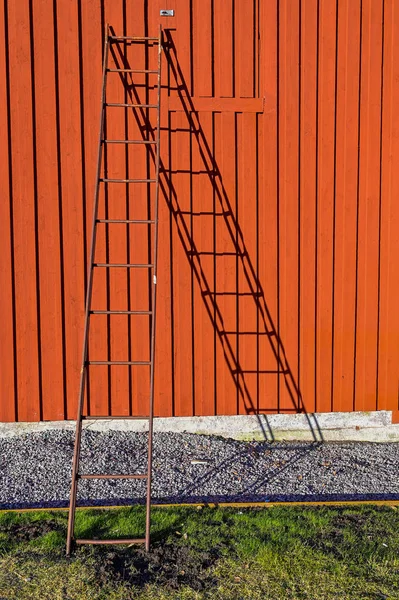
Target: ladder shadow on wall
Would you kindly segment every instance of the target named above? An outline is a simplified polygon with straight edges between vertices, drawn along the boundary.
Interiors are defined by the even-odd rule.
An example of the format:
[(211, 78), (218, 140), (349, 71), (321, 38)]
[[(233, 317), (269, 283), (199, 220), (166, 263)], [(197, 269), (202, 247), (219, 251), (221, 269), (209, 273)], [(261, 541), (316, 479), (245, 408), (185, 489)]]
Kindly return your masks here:
[[(202, 252), (195, 237), (187, 224), (187, 211), (183, 211), (171, 175), (181, 172), (177, 168), (174, 172), (162, 160), (162, 149), (160, 163), (160, 191), (167, 204), (176, 226), (179, 238), (193, 275), (201, 291), (201, 296), (207, 313), (223, 351), (226, 363), (237, 389), (237, 409), (240, 402), (244, 405), (246, 413), (256, 415), (260, 429), (265, 440), (274, 441), (275, 437), (267, 415), (260, 413), (261, 409), (254, 400), (247, 381), (248, 376), (255, 372), (243, 368), (236, 348), (231, 342), (232, 334), (246, 336), (262, 335), (266, 336), (276, 363), (276, 371), (264, 371), (264, 373), (275, 373), (280, 381), (281, 376), (292, 406), (290, 410), (284, 412), (304, 415), (314, 442), (318, 443), (323, 441), (323, 436), (315, 414), (307, 412), (298, 383), (291, 369), (285, 349), (267, 304), (265, 293), (253, 262), (247, 250), (242, 230), (234, 212), (223, 182), (222, 175), (202, 127), (179, 64), (177, 53), (171, 34), (167, 30), (163, 44), (170, 78), (169, 87), (175, 89), (181, 102), (181, 108), (186, 118), (188, 132), (197, 145), (203, 167), (192, 174), (207, 174), (213, 189), (215, 201), (218, 206), (217, 217), (223, 219), (226, 234), (230, 239), (234, 247), (234, 255), (245, 278), (246, 286), (249, 291), (244, 294), (250, 296), (259, 316), (259, 327), (257, 332), (245, 331), (225, 331), (223, 310), (218, 299), (230, 292), (215, 293), (213, 280), (207, 277), (203, 262), (209, 252)], [(133, 110), (140, 131), (149, 135), (149, 139), (155, 139), (156, 131), (144, 108)], [(111, 49), (117, 68), (133, 69), (119, 45)], [(129, 83), (122, 75), (121, 80), (131, 103), (140, 103), (139, 92), (132, 79)], [(217, 254), (215, 249), (212, 256), (215, 262), (223, 253)], [(201, 219), (201, 213), (191, 214), (191, 218)], [(155, 160), (155, 150), (148, 148), (153, 160)], [(234, 294), (241, 295), (238, 289)]]

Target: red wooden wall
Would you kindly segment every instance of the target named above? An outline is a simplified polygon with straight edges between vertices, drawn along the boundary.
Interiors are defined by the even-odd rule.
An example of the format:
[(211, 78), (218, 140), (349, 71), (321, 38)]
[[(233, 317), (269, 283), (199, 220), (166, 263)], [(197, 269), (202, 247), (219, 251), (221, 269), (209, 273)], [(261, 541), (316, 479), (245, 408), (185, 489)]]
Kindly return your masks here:
[[(163, 416), (398, 409), (399, 353), (399, 0), (176, 0), (166, 6), (163, 1), (89, 0), (3, 0), (0, 12), (0, 421), (30, 421), (74, 418), (79, 379), (88, 248), (95, 174), (104, 26), (108, 21), (118, 35), (156, 35), (160, 22), (166, 30), (163, 61), (160, 226), (156, 382), (156, 413)], [(121, 367), (98, 367), (90, 373), (88, 407), (91, 414), (144, 414), (148, 396), (148, 372)], [(139, 360), (149, 355), (149, 317), (98, 317), (91, 322), (90, 355), (93, 360)], [(95, 308), (133, 309), (147, 306), (149, 286), (146, 274), (134, 277), (122, 272), (96, 275), (94, 292)], [(128, 257), (145, 263), (152, 251), (148, 230), (139, 225), (129, 236), (125, 225), (99, 231), (97, 256), (124, 263)], [(152, 197), (145, 185), (134, 190), (109, 186), (100, 197), (100, 211), (109, 218), (148, 218)], [(106, 153), (105, 167), (109, 176), (152, 174), (152, 152), (121, 148)], [(107, 110), (107, 137), (146, 136), (154, 113)], [(108, 88), (108, 101), (123, 102), (132, 95), (152, 101), (154, 89), (146, 79), (124, 80), (116, 74)], [(113, 57), (137, 68), (150, 68), (156, 53), (143, 45)], [(174, 18), (159, 18), (161, 8), (175, 8)]]

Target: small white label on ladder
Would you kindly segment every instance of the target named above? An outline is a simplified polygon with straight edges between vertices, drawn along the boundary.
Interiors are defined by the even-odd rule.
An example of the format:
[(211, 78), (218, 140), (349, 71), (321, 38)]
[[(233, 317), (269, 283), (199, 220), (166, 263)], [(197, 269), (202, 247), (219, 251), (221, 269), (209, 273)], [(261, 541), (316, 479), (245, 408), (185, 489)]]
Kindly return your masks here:
[(153, 277), (153, 284), (156, 285), (157, 283), (157, 279), (155, 274)]

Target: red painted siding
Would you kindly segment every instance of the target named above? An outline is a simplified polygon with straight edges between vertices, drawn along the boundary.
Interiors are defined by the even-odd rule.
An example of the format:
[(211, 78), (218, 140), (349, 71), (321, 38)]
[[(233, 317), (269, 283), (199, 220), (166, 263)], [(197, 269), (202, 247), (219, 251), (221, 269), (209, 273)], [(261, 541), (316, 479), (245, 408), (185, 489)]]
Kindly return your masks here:
[[(399, 131), (396, 107), (399, 101), (399, 3), (395, 0), (175, 0), (174, 18), (160, 18), (161, 1), (129, 3), (125, 1), (3, 0), (0, 12), (0, 287), (0, 421), (74, 419), (79, 379), (88, 248), (95, 178), (103, 38), (106, 22), (120, 35), (156, 35), (160, 23), (165, 29), (161, 123), (161, 184), (155, 414), (163, 416), (398, 409), (399, 357), (399, 201)], [(92, 414), (144, 414), (148, 398), (148, 373), (141, 368), (96, 367), (88, 379), (87, 410)], [(149, 317), (93, 316), (88, 350), (93, 360), (148, 360), (149, 351)], [(93, 299), (95, 309), (145, 309), (150, 297), (147, 274), (128, 274), (122, 271), (95, 274)], [(99, 226), (96, 259), (113, 262), (147, 262), (152, 250), (147, 228), (138, 225)], [(133, 190), (110, 185), (100, 196), (100, 218), (150, 218), (152, 198), (144, 185)], [(118, 146), (105, 152), (104, 172), (110, 177), (153, 175), (152, 150)], [(105, 119), (108, 138), (145, 136), (154, 113), (109, 108)], [(153, 101), (155, 90), (143, 77), (124, 86), (118, 74), (110, 75), (107, 93), (110, 102)], [(139, 68), (154, 68), (156, 55), (144, 47), (121, 46), (112, 59)]]

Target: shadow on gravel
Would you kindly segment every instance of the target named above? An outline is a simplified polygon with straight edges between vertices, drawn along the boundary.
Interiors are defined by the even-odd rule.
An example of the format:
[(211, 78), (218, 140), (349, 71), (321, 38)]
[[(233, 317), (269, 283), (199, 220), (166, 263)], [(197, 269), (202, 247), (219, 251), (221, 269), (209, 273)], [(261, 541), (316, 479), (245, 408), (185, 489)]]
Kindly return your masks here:
[[(192, 503), (267, 502), (330, 501), (399, 500), (395, 461), (398, 457), (399, 445), (386, 454), (384, 445), (370, 444), (370, 452), (357, 452), (355, 443), (344, 444), (344, 452), (340, 443), (285, 442), (239, 441), (214, 437), (178, 434), (176, 444), (171, 446), (170, 434), (164, 434), (166, 439), (161, 439), (163, 451), (155, 455), (154, 470), (153, 503), (168, 504)], [(29, 483), (29, 473), (17, 478), (10, 466), (10, 475), (4, 479), (1, 509), (42, 508), (48, 509), (68, 506), (69, 482), (61, 468), (60, 481), (53, 476), (46, 489), (47, 500), (40, 500), (43, 484), (21, 503), (21, 492)], [(82, 489), (78, 506), (127, 506), (144, 504), (146, 490), (124, 487), (109, 487)], [(130, 465), (129, 458), (139, 451), (140, 443), (134, 444), (125, 434), (119, 441), (112, 438), (113, 452), (108, 454), (112, 457), (120, 451), (126, 463), (124, 470), (134, 472), (135, 465)], [(88, 447), (91, 451), (99, 443), (105, 444), (109, 438), (90, 432)], [(108, 473), (116, 467), (108, 456), (105, 469)], [(89, 451), (87, 473), (93, 468)], [(374, 452), (374, 446), (378, 446), (378, 454)], [(174, 455), (169, 448), (177, 448)]]
[[(263, 470), (254, 482), (242, 489), (235, 495), (229, 494), (225, 496), (219, 496), (227, 499), (219, 501), (231, 502), (248, 501), (237, 499), (252, 497), (257, 494), (257, 488), (265, 485), (271, 482), (275, 477), (279, 476), (290, 469), (308, 455), (319, 448), (321, 444), (317, 442), (302, 445), (292, 444), (289, 449), (294, 452), (288, 460), (277, 460), (273, 462), (267, 472)], [(211, 481), (217, 473), (234, 468), (235, 464), (245, 465), (247, 461), (251, 462), (259, 458), (265, 451), (264, 444), (247, 444), (242, 447), (239, 447), (238, 451), (208, 470), (205, 474), (197, 476), (194, 481), (184, 489), (179, 491), (179, 497), (188, 500), (179, 500), (193, 502), (193, 497), (198, 498), (195, 490)], [(274, 443), (265, 452), (270, 456), (279, 448), (278, 443)], [(206, 501), (215, 502), (209, 496), (199, 496)], [(261, 493), (262, 500), (265, 500), (265, 493)]]

